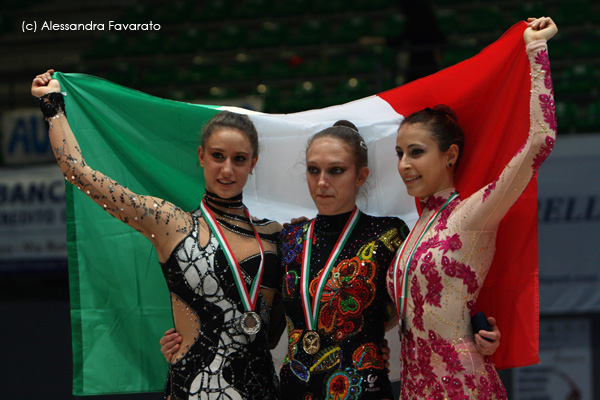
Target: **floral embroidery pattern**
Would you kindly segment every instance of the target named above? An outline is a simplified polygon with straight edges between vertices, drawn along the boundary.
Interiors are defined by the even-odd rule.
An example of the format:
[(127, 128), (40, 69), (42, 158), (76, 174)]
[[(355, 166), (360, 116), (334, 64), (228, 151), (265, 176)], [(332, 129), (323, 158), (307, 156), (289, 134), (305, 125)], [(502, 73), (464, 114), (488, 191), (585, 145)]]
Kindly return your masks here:
[(315, 356), (317, 360), (310, 368), (310, 371), (321, 372), (335, 368), (337, 368), (341, 361), (341, 348), (336, 346), (335, 348), (330, 346), (317, 352)]
[(379, 369), (384, 369), (384, 361), (378, 346), (373, 343), (366, 343), (355, 350), (352, 356), (352, 359), (355, 367), (359, 370), (372, 368)]
[(447, 256), (442, 256), (442, 270), (450, 277), (456, 277), (462, 279), (467, 286), (467, 290), (469, 294), (475, 293), (479, 286), (477, 279), (476, 273), (468, 266), (463, 263), (460, 263), (456, 260), (448, 258)]
[(410, 290), (414, 305), (414, 312), (413, 321), (412, 321), (415, 328), (424, 331), (423, 319), (424, 307), (424, 299), (421, 293), (421, 290), (418, 284), (417, 276), (415, 274), (411, 281), (411, 285)]
[(334, 373), (329, 379), (327, 383), (327, 399), (336, 400), (351, 400), (358, 399), (362, 391), (361, 385), (363, 380), (362, 376), (355, 370), (350, 368), (345, 369), (345, 370)]
[(428, 197), (426, 201), (420, 201), (420, 205), (422, 210), (430, 210), (435, 211), (437, 210), (445, 203), (446, 199), (442, 197), (438, 197), (431, 195), (433, 196)]
[(428, 250), (434, 248), (439, 247), (440, 243), (439, 236), (437, 233), (435, 236), (428, 239), (421, 243), (417, 249), (416, 249), (412, 259), (411, 263), (418, 263), (422, 255)]
[(296, 294), (298, 287), (299, 278), (296, 271), (288, 271), (284, 276), (282, 280), (282, 297), (285, 299), (292, 299)]
[(535, 57), (535, 62), (541, 66), (545, 73), (544, 82), (546, 88), (551, 90), (552, 95), (553, 93), (553, 86), (551, 76), (550, 67), (550, 63), (547, 50), (545, 49), (539, 52)]
[(539, 97), (540, 103), (543, 113), (544, 117), (544, 121), (549, 124), (549, 128), (555, 132), (557, 131), (557, 122), (555, 109), (555, 105), (554, 101), (552, 97), (546, 94), (541, 94)]
[(446, 369), (449, 373), (454, 374), (464, 371), (464, 367), (461, 365), (460, 360), (458, 353), (451, 343), (436, 334), (434, 331), (430, 330), (428, 334), (429, 334), (429, 339), (432, 340), (431, 349), (437, 354), (442, 357), (443, 362), (446, 364)]
[[(487, 379), (485, 375), (480, 376), (478, 381), (474, 374), (467, 374), (465, 377), (465, 386), (471, 390), (472, 392), (477, 394), (477, 399), (506, 399), (506, 389), (496, 381)], [(490, 373), (493, 366), (491, 366), (491, 361), (486, 356), (485, 360), (486, 364), (485, 368), (487, 372)]]
[(298, 348), (298, 344), (301, 339), (303, 331), (300, 329), (293, 329), (293, 325), (287, 316), (286, 318), (288, 330), (288, 338), (289, 336), (288, 345), (288, 354), (292, 359)]
[[(375, 276), (376, 268), (371, 260), (361, 260), (358, 256), (348, 260), (344, 260), (333, 268), (323, 290), (319, 318), (319, 328), (328, 333), (334, 333), (337, 341), (362, 329), (363, 323), (362, 311), (372, 303), (376, 291), (375, 284)], [(311, 282), (309, 289), (311, 296), (315, 296), (318, 283), (318, 277)]]
[(281, 250), (283, 264), (290, 264), (294, 262), (301, 263), (302, 252), (303, 248), (303, 240), (305, 232), (306, 223), (302, 225), (292, 225), (283, 231), (282, 246), (282, 252)]
[(441, 212), (439, 220), (434, 229), (437, 232), (441, 231), (447, 228), (447, 222), (449, 217), (453, 211), (460, 202), (460, 198), (458, 197), (457, 197)]
[[(494, 188), (495, 188), (499, 178), (499, 176), (495, 181), (488, 185), (485, 190), (482, 197), (482, 202), (485, 202), (486, 199)], [(521, 151), (520, 149), (519, 153)]]
[(435, 263), (432, 259), (432, 254), (430, 251), (424, 258), (420, 268), (422, 273), (426, 278), (428, 282), (427, 287), (427, 292), (425, 296), (425, 301), (426, 303), (434, 306), (441, 307), (440, 298), (441, 300), (441, 293), (443, 289), (443, 286), (441, 282), (441, 277), (439, 273), (435, 268)]
[(556, 140), (550, 136), (547, 136), (544, 144), (542, 144), (539, 151), (535, 157), (533, 161), (532, 168), (534, 172), (538, 171), (538, 170), (543, 162), (548, 156), (552, 150), (552, 149)]
[(448, 237), (445, 241), (444, 239), (441, 243), (440, 249), (443, 250), (443, 254), (445, 254), (449, 251), (454, 251), (458, 250), (462, 247), (462, 243), (460, 239), (460, 238), (458, 233)]
[(469, 300), (467, 303), (467, 308), (472, 311), (473, 309), (474, 311), (475, 305), (475, 301), (473, 300)]
[[(461, 363), (459, 354), (450, 341), (446, 340), (430, 330), (426, 338), (417, 338), (416, 343), (412, 332), (408, 332), (404, 335), (401, 350), (403, 359), (407, 364), (402, 371), (402, 399), (424, 398), (431, 399), (442, 399), (446, 398), (455, 399), (506, 399), (506, 392), (500, 382), (490, 378), (495, 375), (495, 370), (489, 358), (484, 358), (485, 370), (480, 375), (470, 374), (465, 375), (464, 383), (460, 380), (461, 373), (465, 371), (465, 367)], [(472, 392), (471, 397), (466, 391)]]

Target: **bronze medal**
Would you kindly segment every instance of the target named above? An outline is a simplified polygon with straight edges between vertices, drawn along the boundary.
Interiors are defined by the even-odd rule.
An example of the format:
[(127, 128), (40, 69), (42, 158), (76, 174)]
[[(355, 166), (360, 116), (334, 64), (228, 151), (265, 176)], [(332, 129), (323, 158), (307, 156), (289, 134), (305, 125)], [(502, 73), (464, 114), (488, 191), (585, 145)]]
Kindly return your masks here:
[(240, 320), (240, 325), (242, 330), (248, 335), (253, 335), (259, 332), (261, 327), (261, 320), (259, 315), (255, 312), (251, 311), (252, 312), (245, 312), (242, 316)]
[(305, 352), (310, 355), (313, 355), (319, 351), (321, 343), (320, 342), (320, 338), (319, 334), (315, 331), (309, 331), (304, 335), (302, 345)]

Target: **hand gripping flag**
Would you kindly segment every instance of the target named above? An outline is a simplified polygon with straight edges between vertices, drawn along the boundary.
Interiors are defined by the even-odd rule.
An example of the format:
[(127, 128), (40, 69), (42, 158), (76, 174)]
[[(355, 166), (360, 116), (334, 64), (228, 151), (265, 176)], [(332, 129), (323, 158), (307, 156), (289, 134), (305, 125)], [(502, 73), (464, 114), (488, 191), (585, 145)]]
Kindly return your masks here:
[[(305, 185), (303, 159), (308, 137), (340, 119), (348, 119), (358, 127), (368, 144), (371, 174), (365, 193), (359, 197), (359, 207), (368, 214), (400, 216), (412, 227), (418, 217), (414, 200), (408, 197), (396, 167), (395, 136), (402, 117), (419, 109), (441, 103), (451, 106), (457, 113), (466, 135), (466, 153), (457, 172), (457, 185), (463, 198), (496, 179), (502, 169), (527, 138), (529, 126), (529, 66), (522, 37), (526, 24), (520, 22), (475, 57), (427, 77), (383, 93), (338, 106), (284, 115), (255, 113), (240, 109), (231, 110), (249, 115), (259, 131), (261, 151), (257, 166), (244, 191), (244, 201), (253, 215), (284, 221), (302, 215), (311, 217), (316, 211)], [(158, 340), (165, 330), (173, 326), (168, 293), (154, 249), (143, 236), (106, 213), (82, 193), (67, 184), (67, 221), (74, 369), (74, 395), (159, 391), (163, 389), (167, 367), (159, 351)], [(136, 192), (163, 198), (189, 211), (198, 207), (205, 186), (196, 151), (202, 126), (223, 107), (190, 104), (161, 99), (87, 75), (56, 73), (66, 94), (66, 106), (70, 122), (88, 164)], [(497, 253), (476, 307), (497, 318), (502, 334), (502, 345), (493, 357), (498, 368), (529, 365), (538, 362), (537, 183), (532, 182), (501, 224), (497, 241)]]

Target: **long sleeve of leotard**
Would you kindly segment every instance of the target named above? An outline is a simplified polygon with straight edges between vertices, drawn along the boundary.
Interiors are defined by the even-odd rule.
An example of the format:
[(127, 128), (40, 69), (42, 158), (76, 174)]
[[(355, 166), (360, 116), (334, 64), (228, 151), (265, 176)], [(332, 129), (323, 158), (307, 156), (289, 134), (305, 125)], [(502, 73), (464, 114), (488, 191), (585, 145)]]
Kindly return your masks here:
[(469, 197), (461, 211), (463, 215), (461, 222), (461, 229), (473, 231), (487, 231), (496, 229), (503, 217), (523, 192), (553, 148), (556, 136), (557, 125), (555, 115), (554, 95), (551, 77), (547, 45), (545, 40), (537, 40), (527, 45), (526, 49), (530, 64), (531, 71), (530, 112), (530, 126), (528, 139), (513, 157), (497, 179)]
[[(140, 232), (150, 239), (157, 248), (172, 238), (174, 232), (184, 233), (189, 231), (191, 221), (181, 209), (166, 201), (155, 197), (137, 194), (104, 174), (92, 168), (86, 163), (78, 143), (70, 127), (65, 114), (63, 101), (58, 93), (51, 93), (39, 99), (42, 103), (42, 109), (51, 107), (57, 108), (55, 116), (51, 118), (45, 117), (49, 123), (49, 132), (51, 144), (57, 161), (67, 181), (74, 185), (106, 211)], [(61, 103), (58, 107), (54, 103)]]

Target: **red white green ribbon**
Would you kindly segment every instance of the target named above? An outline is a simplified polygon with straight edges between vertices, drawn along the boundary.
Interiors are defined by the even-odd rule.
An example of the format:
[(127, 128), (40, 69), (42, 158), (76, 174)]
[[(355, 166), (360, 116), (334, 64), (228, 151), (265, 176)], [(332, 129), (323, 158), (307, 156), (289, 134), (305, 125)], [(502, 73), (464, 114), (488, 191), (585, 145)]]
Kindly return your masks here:
[(259, 290), (264, 268), (264, 250), (259, 236), (252, 222), (252, 219), (247, 209), (244, 209), (255, 235), (259, 248), (261, 256), (261, 261), (257, 273), (252, 282), (250, 291), (247, 289), (240, 266), (231, 249), (215, 217), (211, 211), (206, 205), (204, 200), (201, 201), (201, 211), (203, 216), (212, 232), (215, 236), (224, 252), (231, 270), (244, 307), (246, 311), (253, 311), (257, 302)]
[(317, 289), (311, 308), (309, 288), (310, 278), (310, 263), (313, 235), (315, 220), (313, 219), (309, 225), (305, 238), (303, 253), (303, 259), (301, 275), (301, 295), (304, 312), (308, 330), (316, 330), (318, 315), (320, 307), (320, 300), (322, 296), (323, 290), (329, 274), (358, 221), (360, 213), (356, 205), (333, 249), (319, 278)]
[(394, 294), (398, 320), (401, 325), (405, 314), (408, 297), (408, 276), (410, 269), (411, 262), (415, 252), (426, 233), (436, 218), (451, 201), (459, 195), (455, 191), (438, 210), (431, 216), (422, 232), (414, 245), (406, 263), (404, 273), (400, 283), (398, 278), (401, 261), (405, 248), (411, 237), (415, 229), (411, 230), (411, 231), (398, 252), (394, 261), (393, 275), (394, 279)]

